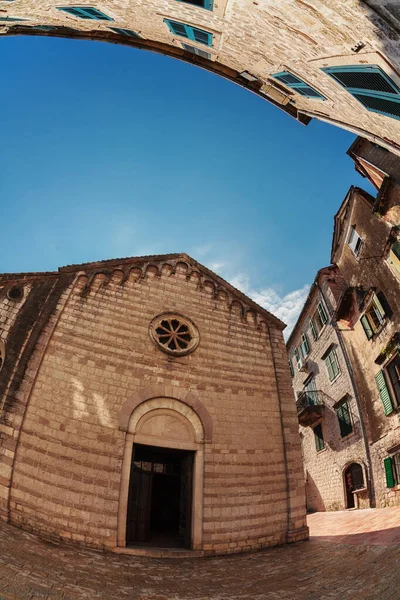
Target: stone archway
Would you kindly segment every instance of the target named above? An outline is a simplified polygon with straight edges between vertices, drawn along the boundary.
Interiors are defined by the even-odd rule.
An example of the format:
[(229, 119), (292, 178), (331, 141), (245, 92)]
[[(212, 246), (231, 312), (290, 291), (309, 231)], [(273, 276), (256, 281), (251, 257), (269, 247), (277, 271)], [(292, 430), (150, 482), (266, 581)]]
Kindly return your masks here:
[[(134, 447), (163, 448), (176, 451), (188, 451), (194, 456), (193, 464), (191, 507), (191, 549), (199, 551), (202, 547), (203, 525), (204, 452), (204, 443), (211, 440), (212, 428), (211, 417), (201, 403), (193, 396), (187, 398), (189, 393), (170, 388), (171, 397), (158, 395), (164, 390), (155, 387), (142, 390), (124, 404), (120, 416), (120, 428), (126, 432), (120, 487), (118, 517), (117, 546), (123, 549), (127, 544), (127, 524), (129, 489)], [(196, 405), (203, 418), (203, 420), (190, 404)]]
[(360, 0), (351, 3), (320, 0), (316, 5), (296, 0), (254, 2), (250, 0), (153, 0), (149, 2), (94, 0), (82, 6), (78, 3), (63, 4), (54, 0), (41, 3), (21, 0), (14, 6), (3, 6), (0, 16), (0, 35), (39, 35), (98, 40), (127, 45), (171, 56), (211, 71), (240, 85), (267, 100), (304, 124), (314, 118), (345, 129), (379, 144), (400, 155), (400, 63), (398, 49), (400, 34), (400, 16), (390, 3), (379, 0)]

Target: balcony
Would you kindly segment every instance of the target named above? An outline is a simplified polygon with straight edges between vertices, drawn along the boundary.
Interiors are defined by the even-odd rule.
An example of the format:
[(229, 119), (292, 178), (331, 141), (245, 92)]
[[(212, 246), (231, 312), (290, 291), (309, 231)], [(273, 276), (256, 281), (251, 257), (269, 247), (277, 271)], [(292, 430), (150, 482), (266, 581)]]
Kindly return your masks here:
[(325, 406), (323, 400), (324, 393), (320, 391), (305, 391), (299, 395), (296, 403), (299, 423), (304, 427), (312, 425), (324, 415)]

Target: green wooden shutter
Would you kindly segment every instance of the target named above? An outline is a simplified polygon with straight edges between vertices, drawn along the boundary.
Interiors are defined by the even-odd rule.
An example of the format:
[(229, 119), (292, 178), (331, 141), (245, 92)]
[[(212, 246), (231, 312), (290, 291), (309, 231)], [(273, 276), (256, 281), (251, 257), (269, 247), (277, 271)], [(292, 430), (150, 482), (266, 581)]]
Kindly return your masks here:
[(313, 320), (311, 318), (309, 322), (312, 335), (314, 340), (317, 340), (318, 337)]
[(391, 488), (395, 486), (395, 483), (393, 470), (392, 459), (388, 457), (384, 459), (384, 466), (386, 477), (386, 484), (388, 488)]
[(385, 415), (388, 415), (394, 411), (393, 406), (389, 391), (387, 387), (383, 371), (379, 371), (375, 377), (376, 384), (382, 401)]
[(347, 402), (343, 402), (337, 409), (337, 415), (339, 423), (340, 429), (341, 437), (345, 437), (351, 433), (353, 429), (350, 416), (349, 407)]
[(377, 315), (379, 321), (382, 325), (384, 319), (385, 313), (381, 303), (376, 295), (374, 295), (373, 298), (373, 305), (374, 303), (376, 309), (375, 312)]
[(366, 316), (367, 315), (365, 315), (361, 317), (361, 323), (362, 325), (367, 338), (370, 339), (372, 338), (374, 334), (372, 329)]
[(324, 324), (326, 323), (328, 319), (324, 308), (321, 302), (318, 305), (318, 310), (322, 323)]
[(293, 359), (289, 358), (289, 365), (291, 377), (294, 377), (294, 371), (293, 367), (292, 360)]

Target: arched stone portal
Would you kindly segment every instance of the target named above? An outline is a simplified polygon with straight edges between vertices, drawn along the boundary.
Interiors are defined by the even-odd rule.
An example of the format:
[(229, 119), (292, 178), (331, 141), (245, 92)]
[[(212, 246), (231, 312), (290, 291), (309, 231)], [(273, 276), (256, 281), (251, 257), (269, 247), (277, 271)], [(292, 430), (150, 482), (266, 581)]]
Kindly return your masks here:
[(31, 34), (90, 39), (123, 44), (164, 54), (198, 65), (249, 89), (305, 124), (314, 118), (336, 125), (378, 143), (396, 153), (400, 153), (400, 15), (394, 4), (379, 0), (350, 0), (339, 2), (320, 0), (312, 2), (264, 0), (257, 2), (250, 0), (153, 0), (149, 2), (133, 0), (128, 4), (119, 0), (92, 0), (84, 5), (70, 1), (62, 4), (56, 0), (33, 3), (29, 0), (20, 0), (0, 8), (0, 35)]
[[(130, 544), (144, 542), (154, 546), (163, 543), (170, 545), (181, 545), (194, 550), (202, 548), (203, 516), (204, 428), (198, 414), (187, 404), (175, 398), (152, 397), (151, 389), (144, 393), (142, 389), (141, 398), (151, 395), (149, 399), (138, 402), (138, 395), (123, 406), (121, 413), (122, 428), (126, 430), (126, 436), (123, 459), (118, 516), (118, 547), (125, 547)], [(164, 524), (157, 523), (158, 529), (151, 531), (150, 527), (153, 516), (153, 506), (159, 514), (164, 509), (168, 513), (175, 511), (177, 515), (177, 522)], [(162, 507), (156, 496), (162, 490), (165, 496)], [(173, 474), (171, 465), (176, 465), (179, 472)], [(135, 405), (127, 423), (127, 412)], [(154, 484), (159, 482), (158, 491)], [(172, 537), (171, 530), (177, 529)], [(137, 496), (133, 499), (134, 489)], [(174, 521), (173, 515), (169, 521)], [(177, 391), (177, 395), (183, 395)]]

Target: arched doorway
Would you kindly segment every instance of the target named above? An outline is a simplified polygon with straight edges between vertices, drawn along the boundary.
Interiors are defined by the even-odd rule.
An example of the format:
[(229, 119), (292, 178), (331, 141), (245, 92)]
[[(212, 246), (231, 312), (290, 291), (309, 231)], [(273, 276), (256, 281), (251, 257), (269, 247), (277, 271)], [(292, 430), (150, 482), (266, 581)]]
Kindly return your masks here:
[(355, 508), (355, 502), (354, 491), (365, 488), (363, 470), (362, 466), (358, 463), (352, 463), (348, 465), (344, 472), (344, 481), (346, 501), (346, 508)]
[(118, 523), (118, 547), (173, 548), (200, 549), (202, 544), (203, 498), (204, 428), (199, 416), (190, 406), (175, 398), (156, 397), (141, 402), (134, 407), (128, 422), (122, 469)]

